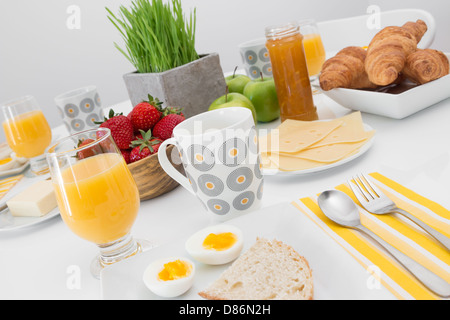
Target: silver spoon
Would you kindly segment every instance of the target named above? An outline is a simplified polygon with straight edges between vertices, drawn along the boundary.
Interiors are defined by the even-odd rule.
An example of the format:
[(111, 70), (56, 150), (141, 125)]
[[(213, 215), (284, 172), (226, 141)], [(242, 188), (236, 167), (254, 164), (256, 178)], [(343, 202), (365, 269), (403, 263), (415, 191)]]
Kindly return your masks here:
[(420, 264), (415, 261), (392, 246), (361, 224), (358, 208), (351, 198), (343, 192), (336, 190), (329, 190), (320, 194), (318, 198), (318, 204), (324, 214), (330, 219), (340, 225), (358, 230), (379, 244), (406, 269), (420, 281), (424, 286), (437, 295), (446, 298), (450, 297), (450, 284)]

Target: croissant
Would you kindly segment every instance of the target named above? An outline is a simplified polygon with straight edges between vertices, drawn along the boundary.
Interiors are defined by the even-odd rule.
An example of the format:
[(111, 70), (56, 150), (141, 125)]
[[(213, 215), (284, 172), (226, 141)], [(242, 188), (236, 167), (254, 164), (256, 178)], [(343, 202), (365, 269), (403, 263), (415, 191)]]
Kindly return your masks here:
[(420, 42), (423, 36), (426, 32), (428, 28), (427, 27), (426, 23), (422, 20), (421, 21), (420, 19), (415, 22), (410, 21), (405, 23), (402, 27), (412, 34), (415, 37), (417, 44)]
[(417, 44), (420, 40), (427, 29), (426, 23), (421, 20), (417, 20), (417, 22), (408, 22), (401, 27), (395, 26), (390, 26), (383, 29), (374, 36), (367, 49), (367, 56), (365, 62), (365, 69), (368, 75), (370, 81), (378, 85), (383, 86), (394, 83), (405, 66), (406, 60), (409, 55), (417, 50)]
[(449, 74), (449, 61), (447, 57), (443, 52), (432, 49), (419, 49), (408, 56), (403, 70), (403, 74), (412, 81), (418, 84), (423, 84), (442, 77)]
[(333, 57), (327, 60), (324, 64), (319, 79), (320, 85), (323, 90), (326, 91), (336, 88), (356, 88), (360, 89), (365, 88), (373, 88), (376, 86), (369, 81), (367, 74), (365, 71), (364, 63), (366, 56), (366, 50), (360, 47), (352, 46), (344, 48)]

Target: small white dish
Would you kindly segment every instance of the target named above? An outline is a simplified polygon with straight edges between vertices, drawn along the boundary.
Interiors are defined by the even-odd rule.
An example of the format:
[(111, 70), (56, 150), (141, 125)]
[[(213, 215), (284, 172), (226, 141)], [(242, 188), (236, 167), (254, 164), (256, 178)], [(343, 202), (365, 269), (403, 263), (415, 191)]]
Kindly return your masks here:
[(14, 153), (11, 153), (11, 154), (4, 158), (0, 159), (0, 172), (4, 172), (12, 169), (16, 167), (21, 164), (17, 159)]
[(15, 167), (8, 170), (2, 171), (0, 171), (0, 178), (16, 174), (18, 174), (25, 170), (29, 165), (29, 160), (25, 161), (27, 162), (21, 163), (16, 163), (16, 165)]
[(21, 229), (34, 226), (41, 223), (51, 219), (59, 215), (60, 213), (59, 208), (57, 207), (45, 215), (41, 217), (16, 217), (12, 216), (10, 212), (6, 208), (5, 212), (0, 213), (0, 233), (5, 232), (15, 231)]
[[(2, 209), (0, 212), (0, 233), (5, 232), (15, 231), (21, 229), (34, 226), (41, 223), (51, 219), (61, 214), (57, 205), (55, 208), (45, 215), (40, 217), (16, 217), (12, 215), (8, 208)], [(48, 179), (50, 175), (46, 174), (41, 176), (35, 177), (27, 177), (26, 175), (1, 199), (0, 203), (0, 207), (4, 208), (7, 201), (27, 188), (31, 185), (41, 180)], [(24, 165), (27, 166), (28, 162)]]
[[(322, 93), (344, 107), (354, 110), (383, 116), (396, 119), (402, 119), (427, 108), (441, 101), (450, 97), (450, 74), (441, 78), (425, 84), (420, 85), (398, 94), (387, 93), (365, 90), (339, 88), (328, 91), (322, 91)], [(445, 54), (450, 58), (450, 53)]]

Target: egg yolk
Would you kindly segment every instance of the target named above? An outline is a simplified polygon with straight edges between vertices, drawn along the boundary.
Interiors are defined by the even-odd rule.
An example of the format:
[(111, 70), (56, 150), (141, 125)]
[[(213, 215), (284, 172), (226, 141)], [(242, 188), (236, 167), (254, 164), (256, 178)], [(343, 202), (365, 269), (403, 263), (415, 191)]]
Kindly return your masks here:
[(217, 234), (211, 233), (207, 236), (203, 242), (203, 248), (208, 250), (212, 250), (221, 251), (226, 250), (230, 248), (236, 243), (237, 239), (236, 235), (230, 232), (223, 232), (225, 233), (221, 233)]
[(191, 273), (192, 269), (192, 268), (191, 264), (184, 261), (178, 259), (174, 261), (170, 262), (164, 264), (164, 266), (163, 270), (159, 272), (158, 276), (159, 280), (165, 281), (174, 280), (186, 277)]
[(6, 164), (7, 163), (11, 161), (13, 159), (11, 158), (7, 158), (0, 160), (0, 165)]

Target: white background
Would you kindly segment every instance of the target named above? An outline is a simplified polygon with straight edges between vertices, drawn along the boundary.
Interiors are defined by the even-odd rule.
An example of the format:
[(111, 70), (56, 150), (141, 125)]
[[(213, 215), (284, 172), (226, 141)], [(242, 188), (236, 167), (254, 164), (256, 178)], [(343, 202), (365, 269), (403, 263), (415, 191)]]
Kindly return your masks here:
[[(87, 85), (96, 85), (105, 105), (108, 106), (129, 99), (122, 77), (125, 73), (134, 71), (133, 67), (114, 46), (114, 42), (122, 43), (119, 33), (107, 18), (106, 7), (117, 13), (120, 5), (129, 6), (131, 0), (0, 0), (0, 103), (29, 93), (36, 97), (52, 127), (61, 124), (53, 99), (58, 94)], [(223, 71), (229, 71), (242, 63), (237, 47), (242, 42), (256, 38), (264, 37), (264, 28), (269, 25), (313, 17), (318, 21), (322, 21), (366, 14), (368, 5), (378, 5), (382, 11), (404, 8), (420, 8), (428, 11), (435, 17), (437, 25), (437, 34), (432, 47), (444, 51), (450, 51), (450, 39), (447, 34), (450, 29), (450, 2), (443, 0), (340, 0), (276, 0), (181, 0), (186, 14), (195, 7), (197, 11), (197, 34), (196, 46), (199, 53), (219, 52)], [(80, 29), (69, 29), (66, 24), (71, 18), (71, 12), (67, 9), (74, 5), (80, 9)], [(3, 132), (0, 132), (0, 143), (4, 138)]]

